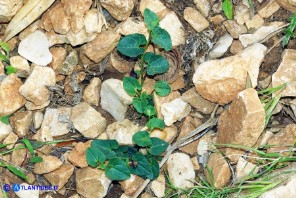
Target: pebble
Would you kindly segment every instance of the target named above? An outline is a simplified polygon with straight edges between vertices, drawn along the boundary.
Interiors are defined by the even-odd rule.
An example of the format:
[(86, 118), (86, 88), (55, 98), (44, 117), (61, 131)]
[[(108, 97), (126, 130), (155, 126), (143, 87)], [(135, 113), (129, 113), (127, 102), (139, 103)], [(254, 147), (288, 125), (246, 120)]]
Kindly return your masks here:
[(200, 12), (193, 8), (189, 7), (186, 7), (184, 11), (184, 18), (197, 32), (201, 32), (207, 28), (208, 26), (209, 28), (209, 23)]
[(222, 57), (231, 45), (233, 41), (233, 38), (227, 33), (220, 37), (220, 38), (217, 42), (213, 47), (209, 53), (209, 58), (212, 59), (216, 59)]

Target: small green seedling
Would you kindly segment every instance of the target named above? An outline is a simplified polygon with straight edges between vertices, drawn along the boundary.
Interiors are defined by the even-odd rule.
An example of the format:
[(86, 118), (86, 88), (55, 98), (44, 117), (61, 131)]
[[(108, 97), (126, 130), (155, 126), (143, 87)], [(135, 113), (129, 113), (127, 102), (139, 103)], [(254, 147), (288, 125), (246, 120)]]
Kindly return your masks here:
[(14, 73), (18, 72), (16, 71), (18, 70), (14, 67), (10, 65), (9, 56), (10, 58), (10, 49), (8, 44), (4, 42), (0, 42), (0, 62), (1, 60), (4, 66), (5, 66), (5, 70), (7, 75)]
[(282, 43), (282, 47), (285, 47), (288, 43), (290, 40), (291, 39), (295, 37), (295, 33), (294, 32), (296, 25), (296, 14), (293, 14), (292, 16), (287, 19), (291, 22), (290, 23), (289, 25), (284, 31), (285, 35), (283, 40)]
[[(157, 128), (161, 130), (165, 129), (165, 122), (157, 117), (156, 110), (153, 103), (152, 96), (142, 91), (144, 82), (147, 76), (153, 77), (153, 76), (165, 73), (169, 68), (169, 62), (161, 55), (146, 51), (149, 45), (153, 44), (167, 52), (172, 49), (172, 42), (169, 33), (165, 30), (159, 27), (159, 19), (157, 15), (149, 9), (145, 9), (144, 14), (144, 21), (149, 32), (148, 41), (143, 34), (130, 34), (121, 39), (117, 47), (118, 50), (122, 55), (136, 59), (139, 59), (140, 70), (136, 71), (137, 77), (125, 77), (123, 80), (123, 87), (127, 94), (133, 97), (132, 105), (139, 114), (148, 117), (148, 121), (146, 125), (148, 130), (136, 132), (133, 136), (133, 141), (137, 146), (120, 146), (116, 140), (96, 140), (92, 141), (91, 147), (86, 150), (86, 160), (91, 167), (98, 167), (104, 170), (108, 178), (112, 180), (125, 180), (129, 178), (132, 173), (143, 178), (152, 180), (158, 177), (159, 173), (159, 166), (158, 161), (162, 153), (166, 151), (168, 143), (158, 138), (150, 137), (149, 132)], [(157, 81), (154, 86), (154, 90), (157, 95), (162, 97), (168, 95), (171, 91), (169, 84), (164, 81)], [(138, 150), (145, 150), (144, 154)]]

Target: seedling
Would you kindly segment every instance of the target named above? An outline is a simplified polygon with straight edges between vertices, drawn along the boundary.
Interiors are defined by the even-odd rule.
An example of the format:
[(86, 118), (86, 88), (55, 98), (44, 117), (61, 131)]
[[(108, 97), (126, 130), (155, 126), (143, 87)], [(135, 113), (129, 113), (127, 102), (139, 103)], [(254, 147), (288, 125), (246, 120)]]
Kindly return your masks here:
[(289, 25), (284, 31), (285, 35), (283, 40), (282, 42), (282, 46), (285, 47), (288, 43), (290, 40), (291, 39), (295, 37), (295, 33), (294, 32), (296, 25), (296, 14), (293, 14), (292, 16), (287, 19), (291, 22), (290, 23)]
[[(156, 111), (153, 103), (152, 96), (142, 91), (143, 85), (146, 77), (165, 73), (169, 68), (169, 62), (161, 55), (146, 51), (150, 44), (154, 44), (166, 51), (172, 50), (172, 42), (169, 33), (165, 30), (159, 27), (159, 19), (157, 15), (149, 9), (145, 9), (144, 14), (144, 21), (149, 33), (148, 41), (144, 35), (136, 33), (128, 35), (121, 39), (117, 47), (118, 51), (123, 55), (132, 58), (139, 59), (139, 63), (140, 70), (135, 71), (138, 77), (125, 77), (123, 80), (123, 87), (127, 94), (133, 97), (132, 105), (137, 112), (141, 115), (147, 116), (149, 120), (146, 125), (149, 130), (139, 131), (133, 135), (133, 141), (137, 146), (120, 146), (116, 140), (96, 140), (92, 141), (91, 147), (86, 150), (86, 160), (91, 167), (98, 167), (104, 170), (108, 178), (112, 180), (125, 180), (129, 178), (132, 173), (143, 178), (152, 180), (158, 177), (159, 173), (159, 156), (168, 148), (168, 143), (158, 138), (150, 137), (149, 132), (157, 128), (161, 130), (165, 128), (164, 121), (156, 117)], [(171, 91), (169, 84), (164, 81), (157, 81), (154, 87), (155, 93), (160, 96), (167, 96)], [(145, 154), (138, 151), (140, 148), (146, 150)]]
[(4, 42), (0, 42), (0, 62), (1, 60), (4, 66), (5, 66), (5, 70), (7, 75), (14, 73), (18, 72), (16, 71), (18, 70), (14, 67), (10, 65), (9, 56), (10, 58), (10, 49), (8, 44)]

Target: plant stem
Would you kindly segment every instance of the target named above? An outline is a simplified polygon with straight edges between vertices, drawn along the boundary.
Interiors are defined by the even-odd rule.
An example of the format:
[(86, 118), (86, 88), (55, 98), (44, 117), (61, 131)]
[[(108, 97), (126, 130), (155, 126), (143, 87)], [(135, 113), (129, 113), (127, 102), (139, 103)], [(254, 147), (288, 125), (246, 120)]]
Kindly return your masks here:
[[(140, 60), (140, 76), (139, 78), (141, 86), (143, 86), (146, 74), (145, 75), (144, 66), (144, 54), (142, 54)], [(146, 52), (151, 41), (151, 31), (149, 31), (148, 41), (147, 42), (144, 48), (144, 52)]]

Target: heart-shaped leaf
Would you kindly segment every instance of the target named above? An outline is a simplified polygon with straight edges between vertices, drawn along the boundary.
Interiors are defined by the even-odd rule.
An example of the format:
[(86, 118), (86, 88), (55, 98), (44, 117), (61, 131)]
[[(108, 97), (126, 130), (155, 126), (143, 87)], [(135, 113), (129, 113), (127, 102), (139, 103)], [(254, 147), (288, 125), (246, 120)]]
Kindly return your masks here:
[(145, 36), (141, 34), (135, 33), (136, 34), (131, 34), (126, 36), (122, 38), (117, 46), (118, 51), (122, 54), (129, 57), (137, 57), (142, 54), (143, 54), (145, 50), (144, 47), (145, 46), (147, 42)]
[(172, 49), (172, 42), (170, 34), (164, 29), (161, 28), (157, 26), (157, 27), (154, 28), (151, 33), (152, 41), (154, 43), (160, 47), (165, 49), (165, 51), (168, 51)]
[(118, 148), (119, 146), (118, 142), (115, 140), (93, 140), (92, 143), (92, 148), (100, 150), (104, 155), (105, 155), (106, 159), (110, 159), (117, 155), (116, 154), (113, 150)]
[(148, 29), (148, 30), (152, 30), (159, 25), (159, 18), (154, 12), (147, 8), (144, 11), (144, 21)]
[(157, 81), (155, 84), (154, 88), (157, 95), (161, 96), (162, 97), (167, 96), (170, 92), (171, 94), (171, 88), (169, 84), (167, 82), (163, 81)]
[(127, 163), (122, 160), (118, 158), (112, 158), (114, 159), (110, 159), (106, 168), (105, 171), (107, 177), (112, 180), (125, 180), (129, 178), (130, 178), (130, 171), (128, 167)]
[(145, 178), (152, 179), (153, 175), (150, 165), (150, 164), (147, 158), (142, 154), (138, 152), (132, 158), (133, 161), (137, 163), (136, 167), (130, 167), (130, 169), (131, 173), (139, 176)]
[(33, 156), (30, 160), (29, 162), (32, 163), (39, 163), (43, 161), (43, 158), (39, 156)]
[(153, 145), (149, 148), (148, 152), (152, 155), (156, 156), (162, 154), (167, 148), (169, 144), (166, 142), (158, 138), (154, 137), (151, 138), (152, 144)]
[(141, 91), (142, 87), (137, 79), (133, 77), (124, 77), (123, 81), (123, 85), (124, 89), (127, 93), (128, 94), (131, 96), (137, 96), (135, 95), (139, 92), (137, 91)]
[(153, 118), (149, 120), (146, 125), (150, 130), (154, 130), (156, 128), (161, 129), (159, 130), (163, 130), (165, 127), (165, 125), (164, 120), (162, 120), (157, 118)]
[(165, 72), (169, 69), (169, 64), (168, 62), (163, 56), (154, 54), (155, 53), (148, 52), (144, 54), (144, 60), (147, 64), (147, 74), (150, 75), (161, 74)]
[(98, 166), (98, 162), (103, 163), (105, 162), (106, 158), (103, 152), (102, 152), (98, 149), (91, 147), (89, 148), (87, 148), (86, 153), (86, 160), (88, 164), (92, 167), (96, 167)]
[(135, 133), (132, 138), (133, 142), (139, 146), (143, 147), (150, 146), (152, 144), (149, 133), (146, 131), (140, 131), (136, 133)]
[(156, 111), (154, 107), (150, 105), (146, 106), (146, 108), (144, 110), (144, 114), (149, 117), (154, 116), (156, 113)]

